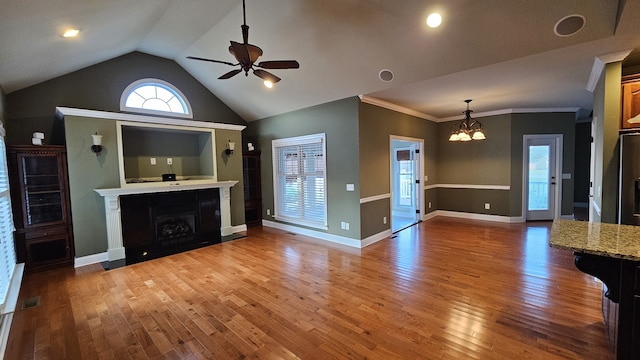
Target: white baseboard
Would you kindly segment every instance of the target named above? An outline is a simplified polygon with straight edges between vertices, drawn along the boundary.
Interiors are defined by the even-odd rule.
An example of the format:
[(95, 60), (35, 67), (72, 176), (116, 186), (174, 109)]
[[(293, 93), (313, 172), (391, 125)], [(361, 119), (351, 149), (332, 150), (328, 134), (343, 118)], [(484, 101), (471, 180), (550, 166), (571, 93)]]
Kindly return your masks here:
[(331, 234), (308, 229), (286, 224), (282, 223), (275, 222), (262, 219), (263, 226), (270, 227), (303, 235), (339, 244), (358, 248), (362, 248), (362, 241), (360, 240)]
[(80, 257), (76, 257), (74, 263), (74, 268), (76, 268), (93, 264), (97, 263), (101, 263), (109, 260), (108, 252), (104, 252), (102, 253), (94, 254), (86, 256)]
[(389, 229), (382, 232), (373, 235), (366, 238), (361, 241), (361, 247), (363, 248), (379, 241), (389, 238), (392, 235), (392, 231), (393, 230)]
[(588, 202), (574, 202), (573, 205), (574, 207), (579, 208), (588, 208)]
[(511, 223), (516, 223), (525, 222), (522, 216), (517, 217), (513, 217), (494, 215), (472, 213), (458, 212), (454, 211), (436, 210), (437, 215), (435, 216), (440, 216), (460, 218), (475, 220), (492, 221), (496, 222)]
[(436, 217), (437, 215), (438, 217), (437, 211), (433, 211), (424, 215), (422, 221), (425, 221)]
[(237, 233), (247, 231), (247, 227), (246, 224), (241, 224), (243, 225), (237, 225), (232, 227), (232, 229), (233, 233)]

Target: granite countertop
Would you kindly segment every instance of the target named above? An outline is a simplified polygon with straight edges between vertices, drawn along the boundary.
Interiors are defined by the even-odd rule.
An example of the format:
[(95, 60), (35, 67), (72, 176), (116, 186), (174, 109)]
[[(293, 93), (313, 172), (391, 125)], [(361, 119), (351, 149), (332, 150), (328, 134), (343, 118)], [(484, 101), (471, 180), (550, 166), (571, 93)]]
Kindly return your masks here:
[(640, 226), (611, 224), (605, 223), (591, 223), (582, 221), (566, 220), (554, 220), (549, 241), (551, 247), (569, 250), (576, 252), (630, 260), (636, 261), (640, 261)]

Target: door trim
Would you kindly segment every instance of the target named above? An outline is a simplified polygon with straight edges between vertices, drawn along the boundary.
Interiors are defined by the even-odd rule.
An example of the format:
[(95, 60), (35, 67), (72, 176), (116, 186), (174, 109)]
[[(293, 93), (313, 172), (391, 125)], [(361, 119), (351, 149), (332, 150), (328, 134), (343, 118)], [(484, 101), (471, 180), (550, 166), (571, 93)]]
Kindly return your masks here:
[(563, 134), (534, 134), (530, 135), (523, 135), (522, 168), (522, 186), (521, 201), (522, 203), (521, 212), (524, 223), (527, 221), (527, 192), (528, 188), (527, 184), (528, 172), (527, 166), (528, 154), (527, 150), (528, 140), (537, 139), (550, 139), (555, 140), (556, 152), (555, 166), (556, 176), (554, 213), (553, 218), (557, 219), (561, 217), (562, 193), (563, 176), (562, 172), (563, 166), (562, 162), (563, 154)]
[(422, 221), (425, 215), (424, 196), (424, 139), (393, 135), (389, 135), (389, 187), (390, 193), (389, 224), (389, 228), (392, 229), (392, 214), (394, 198), (393, 189), (393, 141), (404, 141), (416, 143), (419, 154), (418, 160), (417, 162), (420, 184), (415, 188), (420, 190), (416, 192), (417, 196), (415, 200), (419, 202), (417, 208), (419, 212), (416, 217), (418, 221)]

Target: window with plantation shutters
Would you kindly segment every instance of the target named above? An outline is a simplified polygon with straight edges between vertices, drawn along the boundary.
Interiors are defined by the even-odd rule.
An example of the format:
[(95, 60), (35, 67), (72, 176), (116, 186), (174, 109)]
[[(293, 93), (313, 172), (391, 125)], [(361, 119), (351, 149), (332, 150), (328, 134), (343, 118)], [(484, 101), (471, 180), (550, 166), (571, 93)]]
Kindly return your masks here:
[(9, 190), (6, 150), (4, 142), (4, 130), (0, 124), (0, 311), (3, 307), (6, 299), (8, 287), (12, 277), (16, 262), (13, 238), (13, 232), (14, 228), (13, 224), (10, 199)]
[(327, 229), (326, 180), (326, 161), (325, 134), (316, 134), (305, 136), (273, 140), (272, 143), (274, 186), (275, 218), (278, 220), (300, 225), (323, 229)]

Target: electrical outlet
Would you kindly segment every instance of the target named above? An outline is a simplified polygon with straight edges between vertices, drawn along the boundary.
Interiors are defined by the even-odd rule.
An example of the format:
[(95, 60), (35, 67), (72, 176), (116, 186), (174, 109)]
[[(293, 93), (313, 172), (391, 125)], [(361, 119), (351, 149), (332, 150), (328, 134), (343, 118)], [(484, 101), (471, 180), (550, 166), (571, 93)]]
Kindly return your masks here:
[(383, 224), (387, 224), (387, 218), (385, 215), (383, 218)]
[(267, 215), (271, 215), (271, 213), (270, 209), (266, 209), (266, 213)]
[(156, 165), (156, 158), (152, 157), (151, 159), (150, 157), (150, 164), (152, 165)]
[(488, 210), (490, 209), (490, 203), (485, 203), (484, 206), (485, 209)]
[(345, 228), (345, 222), (343, 222), (345, 221), (341, 222), (341, 229), (344, 230)]
[(167, 158), (167, 165), (172, 165), (173, 161), (172, 162), (172, 158)]
[(347, 222), (345, 222), (345, 230), (349, 230), (350, 228), (349, 223)]
[(428, 208), (431, 209), (432, 207), (432, 203), (430, 202), (428, 202)]

